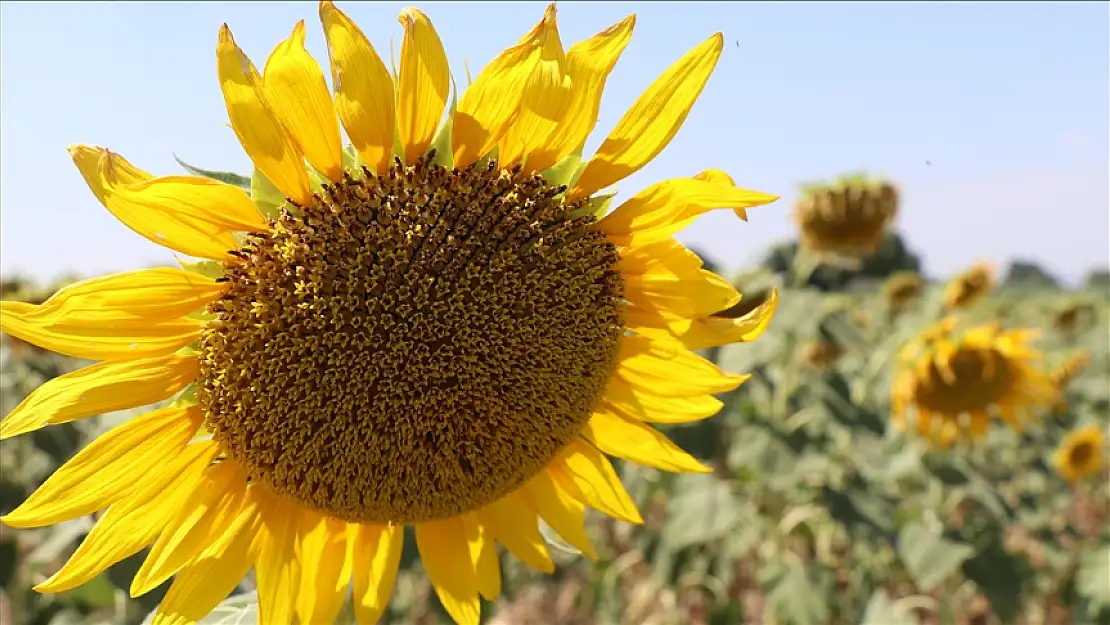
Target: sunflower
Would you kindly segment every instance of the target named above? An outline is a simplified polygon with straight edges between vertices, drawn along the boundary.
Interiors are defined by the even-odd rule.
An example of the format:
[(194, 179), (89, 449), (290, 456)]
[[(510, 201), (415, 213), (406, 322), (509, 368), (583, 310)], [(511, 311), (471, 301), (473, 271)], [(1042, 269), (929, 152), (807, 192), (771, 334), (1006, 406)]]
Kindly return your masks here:
[[(452, 96), (446, 53), (430, 20), (416, 8), (401, 12), (404, 37), (394, 74), (351, 19), (327, 1), (320, 8), (335, 93), (306, 47), (303, 20), (274, 50), (260, 75), (223, 25), (217, 42), (218, 74), (232, 128), (255, 166), (252, 195), (216, 180), (184, 176), (155, 177), (102, 147), (72, 146), (71, 156), (94, 194), (126, 227), (199, 262), (111, 275), (69, 285), (41, 304), (2, 302), (3, 332), (57, 352), (100, 362), (40, 386), (0, 423), (0, 439), (119, 409), (173, 400), (110, 431), (77, 454), (3, 521), (14, 528), (38, 527), (105, 510), (71, 559), (36, 590), (66, 592), (147, 546), (151, 547), (129, 590), (135, 597), (176, 576), (154, 620), (161, 625), (201, 619), (254, 568), (263, 623), (324, 623), (333, 619), (350, 585), (358, 622), (373, 623), (383, 613), (397, 573), (407, 526), (442, 604), (458, 623), (478, 623), (480, 599), (499, 595), (498, 543), (538, 571), (553, 571), (538, 520), (595, 558), (582, 524), (586, 506), (630, 523), (642, 522), (606, 454), (673, 472), (709, 471), (650, 425), (707, 419), (722, 407), (714, 394), (736, 388), (747, 376), (724, 373), (692, 350), (755, 339), (768, 326), (778, 295), (736, 320), (710, 316), (739, 302), (740, 295), (672, 237), (699, 214), (717, 207), (743, 211), (777, 197), (735, 187), (715, 172), (657, 182), (608, 211), (612, 194), (600, 192), (642, 168), (670, 142), (701, 92), (723, 49), (722, 34), (714, 34), (677, 61), (635, 102), (590, 160), (582, 160), (582, 145), (595, 125), (605, 80), (632, 35), (633, 16), (564, 51), (553, 4), (534, 28), (489, 63), (463, 93)], [(353, 147), (342, 150), (340, 122)]]
[(1096, 474), (1102, 469), (1105, 459), (1105, 434), (1099, 426), (1091, 424), (1072, 431), (1063, 441), (1054, 456), (1054, 463), (1058, 472), (1062, 477), (1070, 482), (1075, 482)]
[(949, 309), (963, 309), (969, 307), (983, 298), (995, 287), (995, 274), (993, 266), (987, 263), (977, 263), (955, 277), (946, 285), (943, 295), (945, 307)]
[(924, 289), (924, 281), (920, 274), (913, 272), (901, 272), (893, 275), (887, 279), (882, 288), (882, 293), (890, 312), (902, 312), (921, 296)]
[(1052, 320), (1053, 327), (1062, 334), (1073, 334), (1089, 323), (1097, 314), (1093, 306), (1086, 302), (1071, 302), (1057, 309)]
[(900, 352), (901, 365), (895, 377), (892, 394), (892, 412), (895, 426), (907, 431), (910, 417), (916, 418), (916, 431), (945, 447), (963, 437), (975, 439), (985, 436), (995, 413), (1014, 429), (1021, 430), (1025, 419), (1041, 406), (1051, 402), (1055, 394), (1055, 388), (1049, 376), (1031, 364), (1043, 356), (1027, 344), (1036, 332), (1029, 330), (1004, 331), (996, 323), (975, 327), (959, 333), (954, 318), (947, 318), (924, 332)]
[(826, 370), (837, 362), (843, 355), (843, 350), (835, 343), (828, 340), (823, 339), (812, 341), (806, 344), (802, 351), (802, 360), (810, 367), (817, 370)]
[(1056, 390), (1056, 397), (1052, 405), (1052, 412), (1059, 415), (1067, 413), (1070, 408), (1067, 396), (1067, 388), (1071, 381), (1082, 372), (1090, 364), (1091, 356), (1089, 351), (1084, 350), (1072, 354), (1058, 366), (1049, 372), (1049, 376)]
[(800, 231), (800, 242), (802, 247), (814, 252), (856, 257), (873, 253), (879, 249), (889, 224), (896, 217), (898, 208), (898, 190), (892, 183), (860, 176), (849, 176), (827, 184), (807, 185), (795, 206), (795, 219)]

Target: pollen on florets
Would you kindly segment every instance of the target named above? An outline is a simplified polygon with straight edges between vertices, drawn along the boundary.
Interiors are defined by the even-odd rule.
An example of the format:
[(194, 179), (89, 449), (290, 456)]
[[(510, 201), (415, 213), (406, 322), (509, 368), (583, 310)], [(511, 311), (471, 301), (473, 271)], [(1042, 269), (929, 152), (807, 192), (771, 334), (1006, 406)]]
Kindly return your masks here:
[(589, 217), (573, 217), (574, 205), (541, 177), (498, 169), (495, 163), (455, 170), (434, 165), (428, 156), (407, 168), (398, 162), (381, 176), (351, 177), (325, 187), (314, 206), (283, 212), (267, 233), (248, 236), (241, 249), (243, 261), (227, 266), (228, 292), (209, 307), (215, 318), (202, 334), (198, 397), (215, 440), (259, 482), (283, 497), (326, 514), (356, 522), (417, 523), (456, 515), (494, 502), (543, 469), (563, 446), (578, 436), (602, 394), (614, 366), (621, 330), (622, 286), (617, 251)]

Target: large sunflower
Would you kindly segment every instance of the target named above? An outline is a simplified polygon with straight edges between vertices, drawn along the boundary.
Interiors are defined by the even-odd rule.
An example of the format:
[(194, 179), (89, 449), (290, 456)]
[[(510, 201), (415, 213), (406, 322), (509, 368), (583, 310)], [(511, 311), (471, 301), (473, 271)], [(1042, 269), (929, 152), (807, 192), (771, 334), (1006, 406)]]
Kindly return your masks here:
[(983, 325), (958, 332), (954, 318), (948, 318), (930, 328), (904, 348), (900, 356), (902, 364), (895, 378), (892, 395), (892, 410), (894, 422), (899, 429), (908, 430), (910, 417), (916, 418), (916, 432), (945, 447), (964, 437), (975, 439), (986, 435), (994, 413), (1014, 429), (1023, 429), (1025, 419), (1055, 398), (1056, 389), (1050, 377), (1031, 363), (1044, 357), (1027, 343), (1037, 333), (1029, 330), (1004, 331), (996, 324)]
[[(254, 567), (263, 623), (324, 623), (333, 619), (350, 584), (359, 622), (374, 623), (389, 600), (407, 526), (412, 526), (424, 566), (445, 608), (460, 623), (478, 623), (480, 598), (499, 595), (498, 543), (541, 572), (554, 568), (537, 525), (539, 518), (588, 555), (594, 553), (582, 528), (585, 506), (629, 522), (642, 521), (605, 454), (671, 471), (709, 471), (650, 426), (706, 419), (722, 406), (712, 395), (737, 387), (746, 377), (725, 373), (690, 350), (755, 339), (771, 320), (777, 296), (737, 320), (710, 316), (738, 302), (739, 294), (671, 237), (703, 211), (761, 206), (778, 198), (733, 186), (719, 171), (656, 183), (607, 212), (610, 194), (597, 194), (641, 168), (669, 143), (704, 87), (723, 49), (717, 33), (682, 57), (646, 90), (587, 162), (581, 147), (595, 124), (606, 78), (632, 35), (633, 16), (564, 51), (552, 6), (532, 30), (488, 64), (456, 99), (440, 38), (423, 12), (407, 8), (398, 70), (392, 74), (355, 23), (326, 1), (319, 8), (329, 50), (334, 96), (304, 45), (304, 22), (272, 52), (261, 75), (223, 26), (218, 35), (218, 73), (232, 127), (256, 168), (253, 195), (214, 180), (181, 176), (154, 177), (102, 147), (74, 146), (70, 154), (95, 195), (122, 223), (151, 240), (205, 262), (105, 276), (68, 286), (40, 305), (2, 302), (4, 332), (60, 353), (100, 362), (39, 387), (0, 424), (2, 438), (98, 414), (175, 398), (172, 403), (107, 432), (59, 470), (3, 521), (13, 527), (38, 527), (107, 509), (69, 562), (36, 589), (58, 593), (88, 581), (116, 561), (151, 546), (130, 593), (140, 595), (176, 575), (155, 622), (182, 623), (202, 618)], [(354, 148), (341, 149), (340, 121)]]

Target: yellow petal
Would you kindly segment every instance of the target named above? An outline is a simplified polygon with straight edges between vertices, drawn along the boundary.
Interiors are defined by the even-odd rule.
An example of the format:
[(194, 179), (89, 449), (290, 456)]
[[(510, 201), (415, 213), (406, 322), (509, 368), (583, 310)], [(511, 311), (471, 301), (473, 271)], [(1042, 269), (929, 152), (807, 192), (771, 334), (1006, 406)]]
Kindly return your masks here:
[[(716, 169), (705, 170), (694, 176), (695, 179), (704, 180), (718, 184), (722, 184), (730, 186), (736, 186), (731, 176), (722, 170)], [(735, 207), (734, 212), (742, 220), (747, 220), (746, 209), (742, 207)]]
[(435, 134), (447, 102), (450, 86), (450, 74), (447, 57), (439, 37), (430, 21), (424, 13), (414, 8), (405, 8), (398, 18), (405, 31), (401, 52), (397, 94), (397, 131), (404, 150), (404, 156), (406, 164), (412, 164), (426, 152)]
[(297, 554), (301, 517), (306, 511), (269, 496), (260, 510), (263, 523), (260, 551), (255, 564), (259, 602), (259, 623), (294, 623), (296, 602), (301, 580), (301, 566)]
[(590, 38), (572, 45), (566, 53), (566, 71), (570, 78), (573, 90), (571, 101), (562, 122), (555, 127), (547, 142), (550, 147), (552, 162), (557, 162), (583, 145), (597, 123), (602, 95), (608, 76), (631, 39), (635, 22), (635, 15), (630, 16)]
[(298, 147), (281, 125), (265, 96), (261, 79), (254, 65), (236, 44), (228, 27), (225, 23), (220, 29), (217, 48), (218, 74), (231, 125), (244, 149), (256, 167), (290, 199), (302, 206), (310, 206), (314, 201), (302, 155)]
[(198, 428), (202, 417), (199, 408), (193, 406), (188, 408), (165, 408), (145, 414), (112, 429), (96, 439), (58, 469), (29, 497), (18, 507), (0, 520), (11, 527), (40, 527), (79, 517), (107, 507), (122, 497), (133, 487), (135, 476), (141, 475), (153, 464), (165, 463), (166, 458), (174, 456), (183, 450)]
[(302, 19), (296, 25), (290, 37), (276, 46), (264, 66), (262, 82), (264, 95), (274, 114), (303, 152), (306, 160), (333, 182), (339, 181), (343, 176), (342, 145), (335, 111), (321, 68), (305, 48), (305, 27)]
[(476, 572), (470, 556), (465, 528), (461, 518), (454, 517), (443, 520), (418, 524), (415, 528), (416, 541), (422, 562), (440, 600), (446, 610), (458, 625), (478, 625), (480, 617), (480, 604)]
[(496, 541), (489, 528), (480, 523), (477, 516), (471, 512), (461, 516), (466, 533), (471, 558), (477, 578), (477, 586), (479, 594), (488, 601), (494, 601), (501, 595), (501, 580), (499, 554)]
[(353, 572), (354, 602), (356, 617), (359, 623), (376, 623), (384, 612), (394, 587), (404, 542), (404, 527), (396, 525), (382, 525), (365, 523), (358, 526), (353, 549)]
[(640, 276), (626, 275), (624, 281), (624, 296), (632, 305), (686, 318), (706, 316), (729, 308), (741, 301), (741, 295), (729, 282), (712, 272), (700, 269), (685, 275), (672, 273), (663, 269)]
[(562, 538), (592, 559), (596, 560), (598, 556), (584, 528), (585, 516), (585, 507), (580, 501), (563, 490), (549, 472), (545, 470), (540, 472), (526, 484), (525, 495), (548, 525), (558, 533)]
[(654, 428), (626, 419), (604, 409), (599, 409), (594, 412), (583, 433), (601, 452), (642, 465), (672, 472), (687, 473), (705, 473), (713, 471), (682, 450)]
[(70, 285), (39, 306), (18, 302), (0, 302), (0, 328), (6, 333), (38, 346), (66, 355), (93, 360), (119, 360), (164, 355), (175, 351), (195, 340), (203, 326), (200, 320), (177, 317), (200, 308), (220, 295), (220, 289), (212, 280), (194, 273), (173, 269), (165, 269), (115, 274)]
[(651, 423), (686, 423), (700, 420), (717, 414), (724, 405), (721, 401), (708, 394), (697, 394), (687, 397), (678, 397), (662, 396), (655, 394), (649, 385), (631, 384), (619, 378), (611, 378), (607, 387), (604, 398), (605, 405), (622, 416)]
[(548, 470), (564, 490), (584, 503), (609, 516), (631, 523), (640, 524), (643, 520), (608, 459), (593, 446), (581, 440), (576, 440), (568, 445)]
[(643, 336), (624, 336), (621, 343), (616, 375), (628, 383), (650, 389), (653, 394), (668, 397), (689, 397), (697, 395), (720, 393), (734, 389), (751, 376), (724, 373), (713, 363), (677, 345), (666, 345), (655, 343)]
[(505, 50), (491, 61), (478, 75), (462, 94), (454, 119), (452, 137), (455, 167), (461, 169), (467, 167), (492, 150), (516, 118), (525, 85), (539, 61), (541, 52), (538, 38), (543, 26), (542, 21), (517, 44)]
[(110, 202), (122, 212), (164, 212), (174, 214), (194, 222), (210, 223), (226, 231), (239, 230), (253, 232), (267, 231), (268, 226), (247, 193), (240, 188), (214, 179), (190, 176), (165, 176), (143, 181), (116, 185), (111, 188)]
[(195, 379), (198, 373), (197, 357), (176, 354), (157, 358), (99, 363), (50, 380), (33, 391), (0, 423), (0, 440), (36, 430), (48, 424), (59, 424), (115, 411), (154, 403), (168, 398), (182, 389)]
[(538, 528), (537, 513), (526, 499), (518, 493), (510, 493), (491, 504), (477, 511), (477, 516), (481, 524), (490, 529), (494, 538), (529, 566), (544, 573), (553, 573), (554, 566)]
[(247, 485), (247, 475), (233, 462), (221, 462), (204, 470), (201, 481), (182, 506), (166, 523), (143, 563), (133, 578), (130, 588), (130, 597), (135, 598), (155, 588), (200, 554), (215, 538), (219, 537), (224, 526), (236, 518), (243, 504)]
[(125, 310), (129, 316), (154, 321), (174, 320), (194, 312), (218, 298), (226, 291), (226, 287), (205, 276), (180, 269), (165, 267), (111, 274), (77, 282), (63, 287), (36, 309), (36, 318), (49, 317), (57, 321), (110, 321), (119, 316), (118, 310)]
[(689, 350), (698, 350), (733, 343), (754, 341), (767, 329), (773, 317), (778, 301), (777, 290), (773, 290), (767, 300), (742, 317), (734, 319), (714, 317), (691, 319), (669, 315), (634, 307), (626, 308), (623, 314), (625, 327), (656, 341), (675, 340)]
[(72, 589), (89, 581), (117, 562), (136, 553), (152, 542), (172, 515), (178, 512), (188, 496), (200, 482), (204, 468), (210, 464), (219, 452), (219, 446), (213, 441), (202, 441), (188, 445), (181, 453), (145, 467), (140, 481), (136, 485), (133, 476), (130, 482), (135, 488), (122, 500), (112, 505), (96, 524), (60, 571), (33, 588), (38, 592), (57, 593)]
[(335, 95), (335, 108), (353, 145), (369, 168), (380, 175), (389, 167), (394, 141), (395, 124), (394, 109), (395, 88), (388, 69), (367, 38), (352, 20), (329, 2), (321, 2), (319, 12), (327, 40)]
[(256, 538), (260, 524), (255, 510), (243, 510), (230, 522), (221, 538), (207, 547), (197, 559), (178, 573), (164, 598), (160, 603), (151, 625), (191, 625), (203, 619), (238, 586), (253, 565), (251, 547)]
[[(302, 519), (303, 526), (300, 556), (302, 565), (301, 587), (297, 597), (296, 614), (300, 623), (334, 623), (342, 607), (351, 578), (351, 560), (348, 556), (353, 554), (349, 548), (348, 535), (348, 524), (344, 521), (319, 515), (305, 514)], [(355, 531), (355, 526), (350, 526), (350, 532)]]
[(571, 111), (574, 94), (564, 52), (557, 29), (555, 4), (550, 4), (540, 25), (536, 43), (539, 48), (539, 60), (523, 85), (519, 110), (515, 119), (500, 142), (498, 153), (498, 161), (502, 167), (508, 167), (524, 161), (529, 171), (541, 171), (554, 165), (559, 158), (557, 146), (549, 142), (555, 132)]
[(677, 178), (657, 183), (638, 193), (599, 221), (598, 227), (607, 234), (614, 244), (624, 246), (643, 246), (670, 238), (688, 225), (699, 215), (710, 210), (722, 208), (747, 208), (775, 202), (779, 197), (732, 186), (688, 178)]
[(118, 187), (154, 179), (152, 175), (136, 168), (122, 157), (103, 148), (83, 145), (70, 145), (69, 152), (86, 183), (103, 205), (126, 226), (150, 241), (187, 255), (218, 260), (234, 260), (227, 252), (238, 247), (232, 235), (225, 227), (172, 213), (161, 207), (141, 206), (119, 200), (114, 192)]
[(717, 33), (689, 52), (661, 75), (640, 97), (627, 112), (597, 151), (570, 194), (573, 199), (588, 196), (629, 176), (654, 158), (670, 141), (678, 131), (709, 78), (723, 49), (723, 36)]

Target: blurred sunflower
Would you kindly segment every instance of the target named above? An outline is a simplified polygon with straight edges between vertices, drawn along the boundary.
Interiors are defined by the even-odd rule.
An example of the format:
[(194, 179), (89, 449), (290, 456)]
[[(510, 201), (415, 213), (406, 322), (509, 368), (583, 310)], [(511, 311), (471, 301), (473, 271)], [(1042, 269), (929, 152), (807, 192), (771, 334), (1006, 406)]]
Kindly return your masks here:
[(892, 412), (895, 425), (903, 431), (908, 430), (910, 418), (915, 418), (916, 432), (945, 447), (962, 438), (978, 439), (987, 434), (993, 411), (1014, 429), (1021, 430), (1025, 419), (1038, 407), (1052, 401), (1055, 389), (1050, 378), (1030, 363), (1043, 358), (1040, 353), (1026, 344), (1036, 333), (1030, 330), (1003, 331), (997, 324), (978, 326), (957, 334), (955, 319), (948, 318), (928, 329), (900, 352), (901, 367), (895, 378), (892, 395)]
[(810, 367), (819, 370), (825, 370), (834, 364), (842, 357), (844, 352), (836, 343), (826, 340), (815, 340), (806, 344), (802, 351), (802, 360)]
[(1059, 308), (1054, 314), (1052, 323), (1054, 328), (1058, 331), (1064, 334), (1070, 334), (1075, 332), (1080, 329), (1084, 324), (1089, 323), (1091, 318), (1097, 314), (1093, 306), (1086, 302), (1071, 302)]
[(1105, 457), (1105, 435), (1102, 429), (1094, 423), (1072, 431), (1063, 441), (1056, 452), (1054, 458), (1054, 463), (1060, 476), (1071, 482), (1075, 482), (1098, 473), (1104, 465)]
[[(374, 623), (389, 601), (408, 525), (441, 602), (459, 624), (479, 622), (479, 595), (491, 599), (500, 593), (497, 543), (542, 572), (554, 569), (539, 530), (539, 518), (588, 555), (594, 554), (582, 527), (586, 506), (631, 523), (642, 521), (605, 454), (671, 471), (709, 471), (650, 425), (703, 420), (722, 406), (712, 395), (737, 387), (746, 377), (723, 372), (691, 350), (754, 339), (768, 326), (777, 295), (738, 320), (709, 317), (739, 301), (739, 293), (671, 237), (701, 213), (719, 207), (742, 211), (778, 198), (706, 177), (672, 179), (654, 184), (607, 213), (610, 195), (597, 193), (639, 170), (670, 142), (701, 92), (722, 51), (723, 37), (716, 33), (675, 63), (637, 100), (589, 161), (581, 159), (582, 145), (595, 125), (605, 80), (632, 35), (633, 16), (564, 51), (553, 4), (536, 27), (490, 62), (442, 116), (452, 87), (446, 55), (431, 21), (415, 8), (400, 13), (405, 36), (394, 76), (353, 21), (327, 1), (319, 11), (328, 45), (334, 96), (305, 44), (303, 21), (275, 48), (260, 75), (223, 26), (217, 43), (218, 73), (232, 127), (255, 166), (253, 197), (220, 181), (184, 176), (153, 177), (103, 147), (73, 146), (70, 154), (93, 192), (122, 223), (151, 240), (207, 262), (104, 276), (69, 286), (41, 304), (2, 302), (4, 332), (64, 354), (102, 362), (42, 385), (0, 423), (0, 439), (115, 410), (178, 398), (103, 435), (59, 470), (3, 521), (13, 527), (40, 527), (106, 509), (73, 557), (36, 590), (68, 591), (144, 547), (152, 548), (129, 590), (138, 596), (176, 575), (154, 623), (187, 623), (204, 617), (254, 567), (263, 623), (321, 623), (333, 620), (351, 584), (357, 620)], [(354, 147), (342, 150), (339, 121)]]
[(924, 289), (924, 281), (920, 274), (912, 272), (901, 272), (893, 275), (887, 279), (882, 288), (882, 294), (887, 304), (888, 309), (893, 312), (899, 312), (904, 310), (920, 297)]
[(1091, 356), (1089, 351), (1084, 350), (1071, 355), (1057, 367), (1052, 370), (1049, 375), (1056, 390), (1056, 397), (1052, 405), (1052, 413), (1057, 414), (1065, 414), (1070, 409), (1067, 397), (1067, 385), (1089, 365)]
[(969, 307), (983, 298), (994, 288), (995, 279), (993, 266), (987, 263), (978, 263), (959, 274), (946, 285), (943, 295), (945, 307), (949, 309), (961, 309)]
[(795, 221), (800, 230), (800, 242), (802, 247), (814, 252), (835, 254), (853, 257), (874, 253), (880, 247), (889, 224), (896, 217), (898, 208), (898, 191), (891, 183), (859, 176), (853, 176), (840, 179), (830, 184), (816, 184), (805, 187), (795, 207)]

